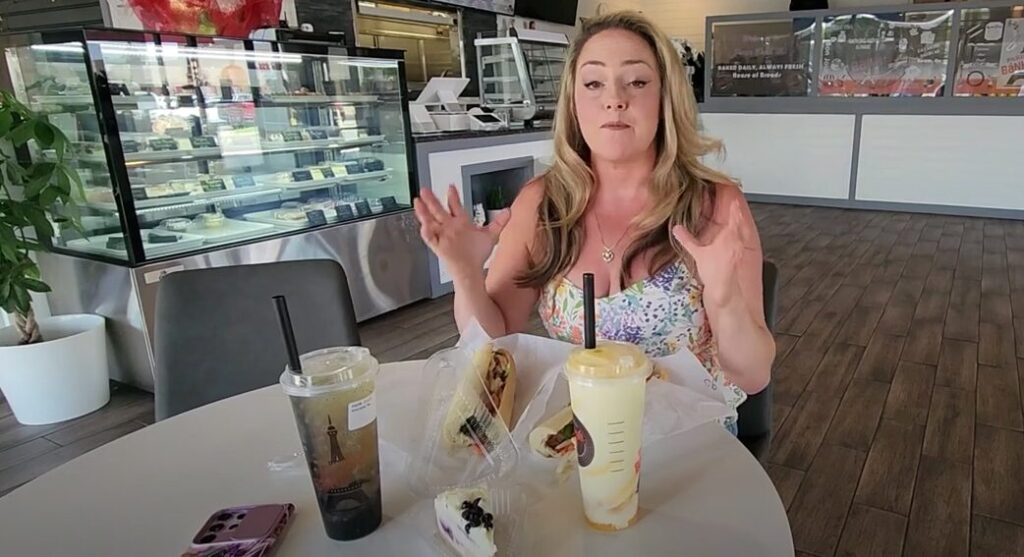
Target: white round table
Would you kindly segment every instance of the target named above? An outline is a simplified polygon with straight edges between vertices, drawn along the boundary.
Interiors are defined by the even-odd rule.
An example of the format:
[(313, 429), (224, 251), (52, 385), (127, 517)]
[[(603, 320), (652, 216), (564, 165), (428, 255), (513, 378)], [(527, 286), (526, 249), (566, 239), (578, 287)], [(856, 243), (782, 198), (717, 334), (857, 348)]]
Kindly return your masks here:
[[(180, 555), (208, 516), (217, 509), (242, 505), (293, 502), (298, 509), (277, 556), (426, 556), (438, 554), (432, 534), (432, 502), (417, 498), (406, 488), (403, 446), (416, 429), (417, 381), (408, 379), (422, 369), (421, 361), (383, 365), (378, 384), (384, 524), (372, 535), (354, 542), (335, 542), (325, 536), (305, 464), (271, 471), (267, 463), (293, 453), (300, 446), (287, 398), (276, 385), (211, 404), (140, 430), (78, 458), (0, 498), (0, 553), (22, 557), (41, 556)], [(631, 529), (611, 535), (583, 528), (578, 484), (573, 478), (528, 508), (517, 549), (518, 555), (602, 555), (792, 556), (794, 552), (786, 513), (767, 474), (741, 444), (716, 424), (706, 424), (645, 449), (641, 486), (641, 518)], [(524, 463), (534, 457), (523, 454)]]

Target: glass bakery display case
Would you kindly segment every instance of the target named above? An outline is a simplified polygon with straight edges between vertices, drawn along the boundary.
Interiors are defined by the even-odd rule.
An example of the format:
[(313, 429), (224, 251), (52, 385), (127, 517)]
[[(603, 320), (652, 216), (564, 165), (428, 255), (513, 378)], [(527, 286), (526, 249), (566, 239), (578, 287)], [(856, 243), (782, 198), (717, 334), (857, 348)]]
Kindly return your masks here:
[[(63, 226), (54, 240), (55, 250), (122, 263), (129, 266), (409, 210), (412, 192), (412, 156), (401, 52), (394, 51), (109, 30), (53, 31), (5, 37), (2, 44), (9, 85), (19, 98), (64, 130), (71, 142), (66, 158), (82, 178), (80, 231)], [(36, 161), (54, 157), (53, 152), (31, 152)]]
[(480, 88), (481, 105), (495, 110), (511, 110), (514, 120), (525, 120), (551, 118), (554, 113), (568, 49), (568, 38), (563, 34), (513, 28), (509, 37), (481, 37), (475, 40)]

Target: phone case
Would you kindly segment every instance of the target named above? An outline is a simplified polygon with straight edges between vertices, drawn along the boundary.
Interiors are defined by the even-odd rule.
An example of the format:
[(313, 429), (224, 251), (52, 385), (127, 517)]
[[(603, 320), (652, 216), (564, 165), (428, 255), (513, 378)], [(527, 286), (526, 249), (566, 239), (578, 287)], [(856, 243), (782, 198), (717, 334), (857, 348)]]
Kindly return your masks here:
[(236, 507), (219, 510), (212, 515), (195, 536), (189, 548), (181, 557), (269, 557), (276, 548), (290, 522), (295, 509), (293, 503)]

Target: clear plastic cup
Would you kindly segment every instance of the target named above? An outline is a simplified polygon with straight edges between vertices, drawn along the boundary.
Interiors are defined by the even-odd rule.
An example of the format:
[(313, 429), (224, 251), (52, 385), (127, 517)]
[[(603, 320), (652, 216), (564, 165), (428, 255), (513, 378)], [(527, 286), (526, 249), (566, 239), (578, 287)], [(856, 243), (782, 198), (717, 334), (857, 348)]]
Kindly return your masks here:
[(565, 374), (568, 379), (574, 422), (584, 514), (589, 525), (596, 529), (610, 531), (625, 529), (633, 523), (637, 515), (646, 379), (651, 373), (651, 362), (641, 350), (632, 344), (615, 342), (600, 342), (595, 349), (578, 348), (573, 350), (565, 365)]
[(281, 385), (290, 398), (299, 434), (327, 536), (337, 540), (354, 540), (370, 534), (378, 528), (382, 519), (379, 455), (375, 397), (375, 381), (379, 365), (364, 347), (341, 347), (319, 350), (301, 356), (302, 374), (286, 368), (280, 378)]

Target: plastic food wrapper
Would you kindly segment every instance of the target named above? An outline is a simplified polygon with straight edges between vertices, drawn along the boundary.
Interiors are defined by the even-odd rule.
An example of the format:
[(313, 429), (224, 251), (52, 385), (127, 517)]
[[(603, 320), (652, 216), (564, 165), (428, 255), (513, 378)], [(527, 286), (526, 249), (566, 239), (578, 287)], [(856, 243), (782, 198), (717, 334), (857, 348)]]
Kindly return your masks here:
[[(522, 452), (529, 452), (527, 438), (534, 427), (569, 404), (569, 389), (562, 372), (564, 364), (575, 345), (561, 341), (524, 334), (516, 334), (492, 340), (477, 323), (467, 325), (457, 346), (465, 353), (471, 354), (487, 343), (509, 350), (514, 356), (517, 372), (517, 391), (513, 414), (512, 438)], [(643, 445), (648, 445), (706, 423), (736, 416), (736, 411), (725, 403), (724, 385), (716, 383), (693, 354), (687, 350), (681, 350), (672, 355), (652, 359), (653, 366), (666, 374), (665, 380), (652, 380), (648, 383), (645, 407)]]
[[(467, 389), (466, 376), (471, 373), (473, 353), (459, 348), (452, 348), (435, 353), (426, 363), (419, 379), (421, 397), (417, 423), (419, 427), (407, 464), (406, 477), (413, 492), (424, 497), (432, 497), (450, 488), (485, 485), (510, 474), (519, 460), (519, 450), (503, 420), (496, 418), (487, 421), (484, 439), (477, 439), (474, 446), (452, 446), (444, 437), (444, 427), (458, 396), (471, 400), (473, 393), (460, 393), (460, 389)], [(476, 410), (483, 411), (483, 405), (478, 401), (468, 400), (469, 407), (476, 403)], [(475, 380), (482, 382), (484, 378), (474, 374)]]

